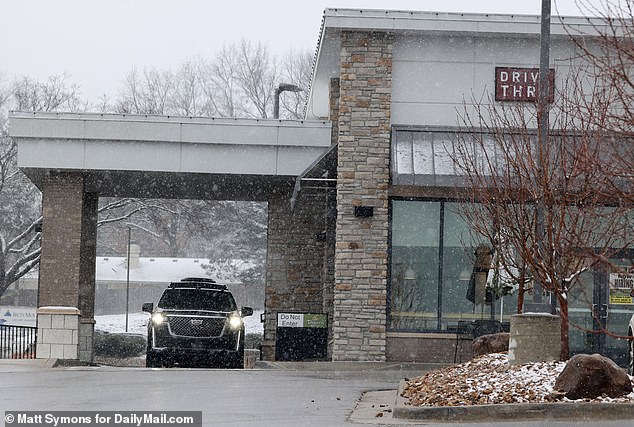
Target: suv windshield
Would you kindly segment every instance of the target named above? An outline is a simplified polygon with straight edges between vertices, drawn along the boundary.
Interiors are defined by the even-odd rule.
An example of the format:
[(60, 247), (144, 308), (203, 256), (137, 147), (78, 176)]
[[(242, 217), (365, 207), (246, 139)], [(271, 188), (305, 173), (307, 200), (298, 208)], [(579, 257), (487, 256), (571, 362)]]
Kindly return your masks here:
[(158, 304), (159, 307), (164, 309), (185, 310), (197, 310), (220, 311), (226, 312), (238, 310), (236, 304), (231, 294), (226, 292), (211, 290), (202, 290), (185, 288), (187, 289), (169, 289), (164, 292)]

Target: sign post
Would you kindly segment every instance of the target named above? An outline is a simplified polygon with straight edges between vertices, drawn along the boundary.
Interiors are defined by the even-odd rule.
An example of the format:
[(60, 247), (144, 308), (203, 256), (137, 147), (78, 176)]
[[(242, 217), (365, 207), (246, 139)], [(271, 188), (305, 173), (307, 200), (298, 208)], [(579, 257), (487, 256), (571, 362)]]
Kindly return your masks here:
[(288, 313), (278, 312), (277, 317), (276, 342), (275, 360), (282, 361), (325, 360), (327, 357), (327, 340), (328, 336), (327, 315), (316, 313)]

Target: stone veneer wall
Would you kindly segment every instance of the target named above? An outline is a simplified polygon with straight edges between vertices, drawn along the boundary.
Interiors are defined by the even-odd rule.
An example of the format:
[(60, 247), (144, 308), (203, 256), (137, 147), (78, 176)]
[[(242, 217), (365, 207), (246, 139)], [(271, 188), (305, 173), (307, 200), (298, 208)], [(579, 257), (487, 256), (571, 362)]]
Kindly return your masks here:
[(78, 173), (51, 173), (44, 181), (42, 188), (43, 231), (38, 306), (52, 309), (61, 307), (65, 310), (77, 310), (76, 314), (48, 312), (38, 312), (38, 334), (39, 346), (36, 352), (37, 358), (60, 358), (92, 361), (93, 351), (95, 275), (96, 230), (98, 195), (84, 192), (84, 177)]
[[(327, 191), (324, 193), (326, 206), (324, 259), (322, 285), (323, 293), (323, 312), (327, 315), (329, 320), (328, 337), (328, 359), (332, 360), (333, 332), (332, 323), (334, 316), (334, 293), (335, 275), (334, 266), (336, 235), (336, 191)], [(332, 123), (331, 140), (331, 144), (336, 144), (338, 137), (339, 101), (340, 92), (339, 89), (339, 78), (332, 78), (329, 87), (329, 117)], [(336, 170), (334, 175), (328, 175), (329, 179), (336, 178)]]
[(262, 346), (263, 360), (275, 360), (275, 341), (277, 321), (277, 312), (298, 312), (321, 313), (323, 304), (322, 287), (322, 276), (324, 249), (324, 242), (317, 238), (318, 233), (324, 231), (324, 201), (316, 203), (303, 195), (298, 201), (293, 211), (291, 211), (290, 204), (292, 188), (287, 191), (282, 191), (268, 200), (267, 274), (266, 272), (264, 340)]
[(77, 308), (71, 307), (42, 307), (37, 310), (37, 321), (38, 329), (36, 349), (36, 357), (42, 359), (58, 359), (77, 360), (79, 357), (79, 331), (80, 327), (79, 320), (80, 312)]
[(39, 306), (59, 306), (79, 308), (80, 263), (81, 253), (80, 236), (81, 238), (83, 212), (82, 199), (84, 185), (83, 178), (77, 174), (61, 174), (53, 174), (44, 181), (42, 188), (42, 209), (43, 213), (42, 254), (40, 265)]
[[(334, 318), (333, 330), (334, 340), (332, 357), (336, 361), (384, 361), (386, 357), (386, 318), (388, 255), (388, 203), (392, 60), (393, 35), (388, 33), (343, 31), (341, 37), (341, 60), (338, 147), (337, 219), (336, 232)], [(373, 206), (374, 214), (369, 218), (354, 217), (354, 206)]]

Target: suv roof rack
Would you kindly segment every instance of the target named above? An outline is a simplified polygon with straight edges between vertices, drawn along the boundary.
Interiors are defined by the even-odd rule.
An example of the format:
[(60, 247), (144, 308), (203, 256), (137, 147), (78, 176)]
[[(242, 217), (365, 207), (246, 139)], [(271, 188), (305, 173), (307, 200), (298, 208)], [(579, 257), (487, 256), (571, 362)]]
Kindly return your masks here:
[(169, 288), (185, 288), (208, 289), (219, 290), (223, 291), (227, 290), (227, 286), (224, 284), (219, 284), (215, 281), (211, 279), (205, 278), (194, 278), (190, 277), (182, 279), (180, 282), (174, 282), (170, 283)]
[(217, 283), (215, 280), (207, 278), (200, 278), (192, 277), (189, 277), (181, 279), (181, 282), (190, 282), (209, 283)]

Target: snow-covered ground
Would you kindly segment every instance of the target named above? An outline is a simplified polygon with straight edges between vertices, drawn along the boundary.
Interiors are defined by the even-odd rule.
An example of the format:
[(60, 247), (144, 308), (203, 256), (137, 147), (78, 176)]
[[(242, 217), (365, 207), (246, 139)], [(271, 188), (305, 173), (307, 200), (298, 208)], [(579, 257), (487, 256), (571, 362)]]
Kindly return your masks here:
[[(127, 331), (125, 330), (126, 316), (124, 313), (119, 315), (109, 315), (95, 316), (96, 324), (94, 329), (101, 331), (113, 333), (122, 333)], [(147, 323), (150, 316), (149, 313), (141, 312), (136, 313), (129, 313), (128, 318), (128, 333), (135, 333), (145, 335), (147, 334)], [(260, 310), (255, 312), (252, 316), (245, 317), (245, 330), (247, 334), (254, 333), (263, 334), (263, 325), (260, 321), (260, 314), (264, 312)]]

